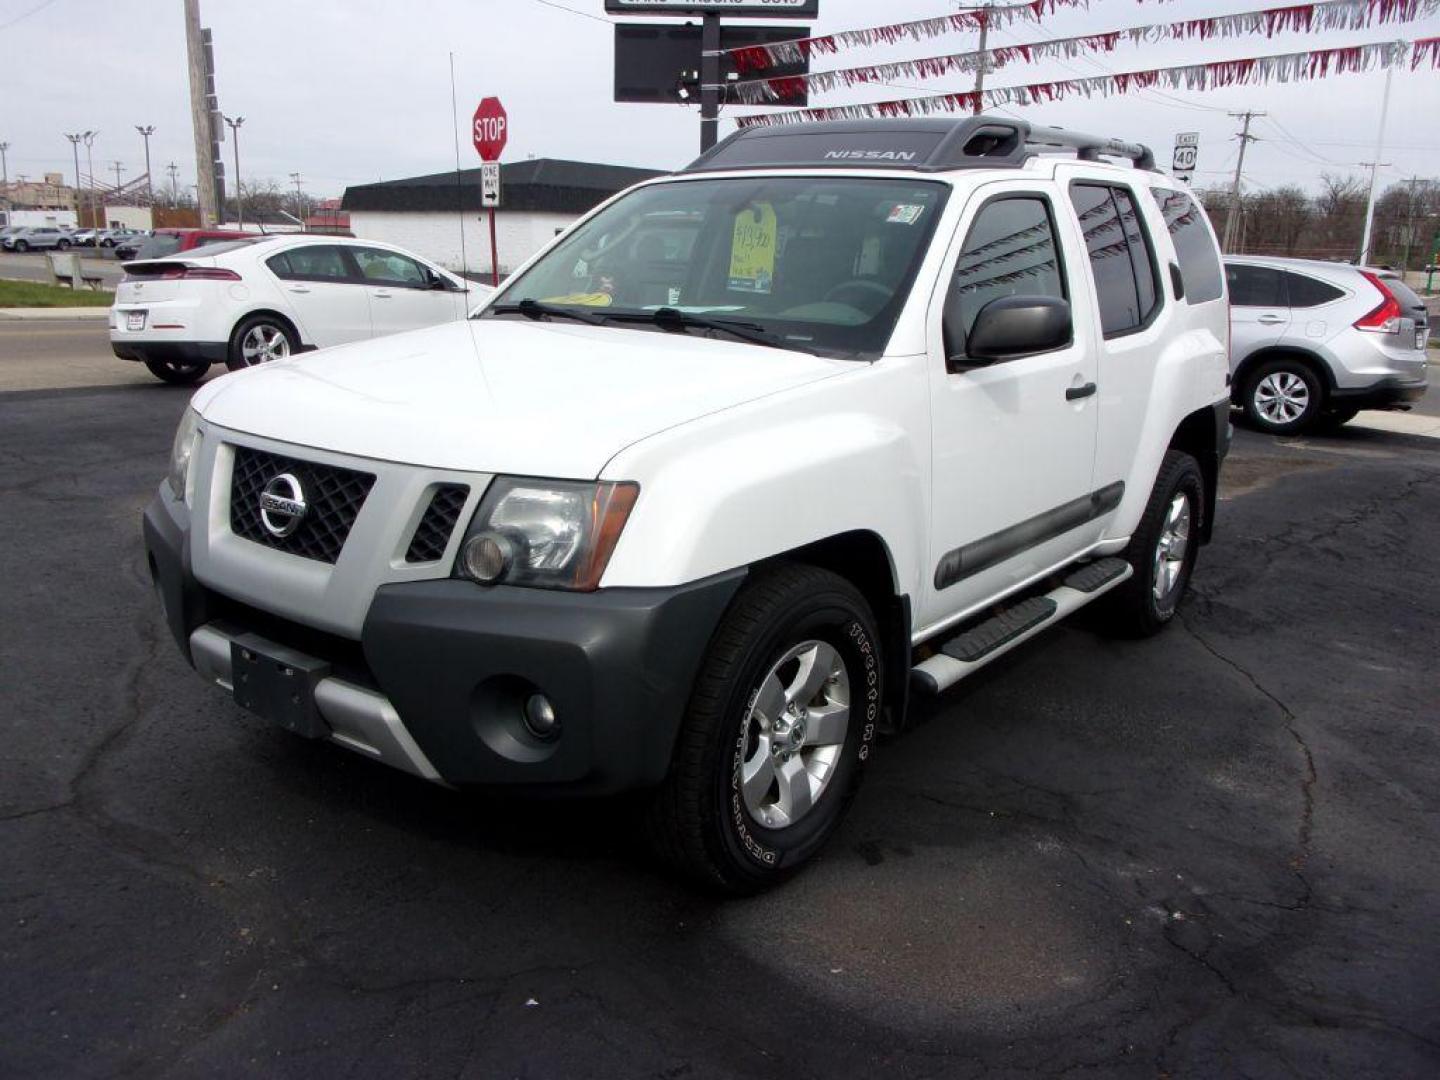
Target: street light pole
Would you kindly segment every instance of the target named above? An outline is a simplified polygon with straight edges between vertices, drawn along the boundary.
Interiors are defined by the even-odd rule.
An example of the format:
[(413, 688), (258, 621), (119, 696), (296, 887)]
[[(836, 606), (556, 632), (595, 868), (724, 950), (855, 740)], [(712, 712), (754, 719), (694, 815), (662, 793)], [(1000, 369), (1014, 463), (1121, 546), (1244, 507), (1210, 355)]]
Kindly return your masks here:
[(234, 186), (237, 220), (237, 228), (243, 228), (243, 194), (240, 175), (238, 136), (239, 129), (246, 119), (242, 116), (234, 118), (226, 117), (222, 115), (222, 119), (231, 128), (235, 170)]
[(81, 187), (78, 160), (78, 146), (84, 137), (83, 133), (63, 133), (67, 140), (71, 142), (74, 159), (75, 177), (75, 207), (77, 214), (77, 225), (80, 206), (80, 195)]
[(154, 125), (136, 125), (136, 129), (141, 135), (144, 142), (145, 164), (147, 192), (147, 202), (153, 205), (153, 182), (151, 176), (151, 163), (149, 143), (149, 137), (155, 130)]
[(94, 139), (98, 136), (99, 131), (86, 131), (83, 136), (83, 140), (87, 148), (87, 172), (90, 182), (90, 227), (98, 228), (102, 227), (99, 223), (99, 216), (96, 211), (95, 202), (95, 186), (93, 168), (93, 155), (92, 151)]

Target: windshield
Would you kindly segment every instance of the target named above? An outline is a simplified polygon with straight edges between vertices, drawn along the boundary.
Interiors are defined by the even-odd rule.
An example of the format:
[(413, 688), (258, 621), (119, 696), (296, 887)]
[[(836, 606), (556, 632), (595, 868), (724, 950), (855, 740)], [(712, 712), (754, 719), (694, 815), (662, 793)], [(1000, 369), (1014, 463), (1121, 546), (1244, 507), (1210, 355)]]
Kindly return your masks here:
[(653, 324), (659, 329), (709, 333), (733, 324), (782, 347), (842, 356), (875, 357), (884, 349), (949, 191), (947, 185), (929, 180), (828, 177), (724, 177), (667, 183), (638, 189), (593, 217), (502, 290), (481, 317), (536, 316), (538, 308), (572, 312), (590, 321), (649, 326), (656, 311), (670, 308)]

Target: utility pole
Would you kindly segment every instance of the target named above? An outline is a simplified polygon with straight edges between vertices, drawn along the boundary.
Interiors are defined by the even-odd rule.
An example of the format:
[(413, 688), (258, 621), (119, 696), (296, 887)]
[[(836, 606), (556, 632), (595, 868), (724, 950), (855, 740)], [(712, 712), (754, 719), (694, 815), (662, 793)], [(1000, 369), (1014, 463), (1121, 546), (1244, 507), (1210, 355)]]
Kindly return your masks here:
[(200, 21), (199, 0), (184, 0), (185, 24), (191, 107), (198, 184), (197, 191), (201, 228), (213, 227), (216, 221), (216, 175), (214, 166), (213, 125), (210, 103), (213, 94)]
[(1258, 139), (1248, 133), (1252, 119), (1267, 116), (1262, 112), (1245, 111), (1240, 113), (1230, 112), (1229, 116), (1243, 119), (1242, 131), (1238, 135), (1240, 142), (1238, 157), (1231, 192), (1230, 208), (1227, 217), (1222, 249), (1226, 253), (1233, 253), (1233, 244), (1237, 230), (1241, 200), (1241, 183), (1243, 164), (1248, 143)]
[(8, 167), (6, 155), (10, 145), (7, 140), (6, 142), (0, 142), (0, 185), (8, 189)]
[(972, 112), (977, 115), (983, 112), (983, 94), (985, 77), (988, 65), (986, 52), (987, 48), (990, 6), (987, 2), (977, 13), (980, 23), (979, 36), (977, 46), (978, 51), (976, 77), (974, 89), (975, 101)]
[(305, 216), (304, 210), (302, 184), (301, 177), (298, 172), (293, 172), (289, 174), (291, 179), (295, 186), (296, 191), (297, 203), (296, 217), (303, 221)]
[(149, 142), (149, 138), (155, 129), (153, 125), (144, 126), (136, 125), (136, 129), (141, 135), (144, 141), (145, 170), (146, 180), (147, 204), (153, 205), (153, 183), (151, 175), (151, 164)]
[(1385, 87), (1382, 99), (1382, 105), (1373, 162), (1367, 163), (1371, 170), (1366, 212), (1358, 264), (1364, 266), (1370, 261), (1371, 249), (1371, 237), (1373, 221), (1377, 172), (1379, 167), (1386, 167), (1389, 163), (1380, 163), (1384, 139), (1384, 134), (1394, 70), (1392, 66), (1387, 66)]
[(230, 118), (221, 116), (223, 120), (231, 128), (235, 170), (234, 181), (234, 195), (236, 206), (237, 228), (243, 228), (243, 196), (240, 175), (238, 137), (239, 127), (244, 124), (245, 117)]
[(703, 154), (717, 143), (721, 73), (721, 62), (719, 53), (721, 42), (721, 27), (720, 16), (712, 11), (702, 14), (701, 40), (700, 96), (701, 114), (701, 150)]
[(100, 217), (96, 204), (96, 194), (93, 167), (93, 142), (100, 132), (96, 131), (88, 131), (84, 133), (83, 140), (87, 149), (87, 177), (89, 184), (90, 221), (88, 223), (88, 227), (101, 228)]
[(173, 161), (166, 167), (170, 177), (171, 191), (171, 209), (178, 207), (178, 175), (179, 167)]
[(117, 191), (122, 187), (121, 176), (124, 168), (121, 162), (117, 160), (112, 162), (111, 168), (114, 170), (116, 177), (116, 182), (115, 186)]

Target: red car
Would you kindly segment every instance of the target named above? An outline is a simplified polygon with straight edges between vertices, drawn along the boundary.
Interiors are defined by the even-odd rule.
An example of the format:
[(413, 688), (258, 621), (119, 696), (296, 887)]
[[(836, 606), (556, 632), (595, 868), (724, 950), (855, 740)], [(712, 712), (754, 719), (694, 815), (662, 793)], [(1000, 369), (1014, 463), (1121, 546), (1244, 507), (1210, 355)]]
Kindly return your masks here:
[(166, 257), (208, 244), (224, 241), (259, 239), (263, 234), (220, 229), (176, 228), (156, 229), (151, 235), (137, 237), (131, 242), (136, 244), (134, 250), (129, 250), (129, 244), (123, 243), (116, 246), (116, 257), (125, 261), (137, 259), (145, 260)]

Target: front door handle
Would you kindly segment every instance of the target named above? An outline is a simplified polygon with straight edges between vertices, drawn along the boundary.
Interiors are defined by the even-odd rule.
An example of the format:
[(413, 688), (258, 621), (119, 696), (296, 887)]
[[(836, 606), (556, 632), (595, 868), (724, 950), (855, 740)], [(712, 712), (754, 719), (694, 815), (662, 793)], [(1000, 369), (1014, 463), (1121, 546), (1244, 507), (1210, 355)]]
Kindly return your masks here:
[(1089, 382), (1080, 386), (1068, 387), (1065, 392), (1065, 397), (1067, 401), (1073, 401), (1086, 398), (1096, 393), (1098, 385), (1093, 382)]
[(392, 294), (388, 291), (382, 290), (372, 290), (372, 296), (378, 299), (386, 299), (391, 298)]
[(1264, 325), (1275, 325), (1285, 322), (1284, 318), (1279, 316), (1266, 314), (1268, 315), (1262, 315), (1257, 318), (1258, 323)]
[(290, 292), (303, 294), (308, 293), (311, 291), (308, 287), (299, 285), (293, 285), (288, 288)]

